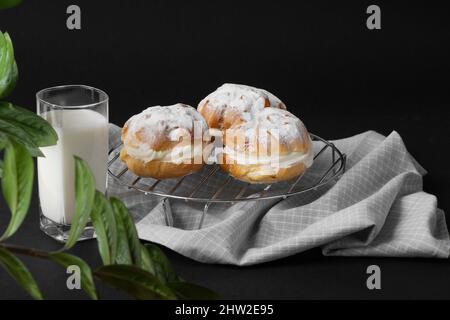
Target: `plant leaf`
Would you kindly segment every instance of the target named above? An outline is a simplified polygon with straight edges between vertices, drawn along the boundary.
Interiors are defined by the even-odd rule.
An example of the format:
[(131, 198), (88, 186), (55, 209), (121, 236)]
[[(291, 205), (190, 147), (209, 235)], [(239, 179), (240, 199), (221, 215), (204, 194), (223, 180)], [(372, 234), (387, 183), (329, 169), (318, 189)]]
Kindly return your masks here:
[(179, 281), (179, 282), (168, 283), (168, 285), (179, 299), (206, 300), (213, 300), (220, 299), (220, 295), (213, 291), (207, 288), (194, 284), (186, 282)]
[(82, 233), (88, 221), (93, 206), (95, 194), (95, 180), (86, 162), (77, 156), (74, 156), (75, 162), (75, 207), (70, 231), (68, 239), (65, 245), (66, 249), (71, 247), (75, 244)]
[(153, 262), (147, 249), (145, 245), (141, 244), (140, 248), (141, 254), (141, 262), (139, 267), (142, 269), (147, 271), (154, 275), (156, 274), (155, 268)]
[(51, 253), (49, 256), (51, 260), (57, 263), (65, 268), (67, 268), (72, 265), (75, 265), (79, 267), (81, 272), (81, 286), (83, 289), (92, 299), (97, 300), (98, 298), (96, 291), (95, 284), (93, 278), (91, 269), (88, 264), (78, 257), (67, 253), (61, 252)]
[(133, 264), (137, 266), (141, 266), (141, 246), (133, 219), (125, 205), (117, 198), (110, 198), (109, 200), (114, 212), (117, 225), (118, 239), (118, 249), (116, 263), (121, 264)]
[(133, 260), (132, 258), (124, 225), (121, 223), (116, 214), (115, 219), (116, 217), (117, 227), (117, 250), (115, 260), (115, 264), (131, 265), (133, 264)]
[(5, 127), (2, 131), (7, 133), (27, 142), (31, 142), (32, 146), (43, 147), (56, 144), (58, 138), (57, 134), (51, 125), (44, 119), (33, 112), (28, 110), (11, 104), (7, 102), (0, 102), (0, 119)]
[(141, 246), (146, 250), (142, 254), (142, 268), (143, 268), (151, 273), (162, 283), (167, 285), (178, 298), (183, 299), (219, 299), (220, 297), (217, 293), (207, 288), (194, 284), (182, 281), (175, 272), (169, 261), (158, 245), (150, 243)]
[(34, 167), (32, 158), (24, 147), (11, 140), (6, 147), (4, 159), (3, 168), (2, 187), (3, 195), (11, 211), (11, 218), (8, 226), (0, 241), (13, 235), (21, 225), (28, 211), (31, 198), (34, 174)]
[(13, 7), (18, 5), (23, 1), (19, 0), (0, 0), (0, 9), (4, 9)]
[[(18, 69), (14, 57), (14, 51), (12, 43), (8, 33), (4, 33), (0, 32), (0, 99), (7, 97), (14, 89), (16, 85), (18, 77)], [(1, 2), (0, 7), (1, 9)]]
[(175, 282), (181, 281), (175, 272), (173, 268), (165, 255), (162, 251), (158, 246), (154, 244), (149, 243), (145, 245), (149, 258), (151, 261), (153, 269), (153, 273), (162, 283)]
[(129, 265), (110, 265), (108, 266), (104, 266), (97, 270), (96, 275), (99, 278), (104, 282), (114, 287), (127, 293), (137, 299), (176, 299), (175, 294), (165, 285), (158, 280), (155, 276), (148, 272), (137, 267)]
[(117, 249), (117, 228), (114, 213), (109, 202), (101, 192), (97, 191), (96, 190), (94, 204), (91, 214), (91, 218), (95, 231), (97, 239), (99, 251), (101, 257), (104, 265), (113, 264), (115, 261)]
[(28, 132), (19, 127), (18, 127), (11, 123), (3, 120), (0, 117), (0, 133), (2, 133), (3, 139), (8, 139), (13, 140), (21, 144), (26, 148), (30, 155), (35, 156), (43, 156), (43, 153), (40, 151), (38, 146), (32, 142), (32, 140)]
[(42, 300), (43, 298), (38, 286), (33, 277), (25, 265), (15, 256), (8, 251), (0, 247), (0, 262), (12, 277), (35, 299)]

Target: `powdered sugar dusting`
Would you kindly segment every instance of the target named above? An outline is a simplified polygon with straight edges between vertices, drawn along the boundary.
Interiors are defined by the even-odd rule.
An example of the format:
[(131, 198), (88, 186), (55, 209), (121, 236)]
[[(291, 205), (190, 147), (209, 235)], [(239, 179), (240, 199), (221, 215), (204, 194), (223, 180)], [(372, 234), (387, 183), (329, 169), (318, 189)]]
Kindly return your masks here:
[(128, 127), (128, 132), (124, 142), (126, 144), (128, 139), (132, 139), (138, 132), (148, 143), (148, 145), (153, 145), (162, 135), (166, 135), (170, 141), (179, 141), (179, 139), (187, 134), (193, 133), (194, 129), (194, 125), (200, 125), (202, 133), (207, 130), (207, 125), (205, 121), (193, 107), (179, 103), (171, 106), (156, 106), (150, 107), (138, 114), (133, 116), (127, 121)]
[(230, 130), (237, 129), (234, 133), (245, 136), (248, 141), (254, 141), (256, 133), (259, 147), (255, 144), (250, 143), (247, 148), (251, 152), (255, 152), (256, 148), (266, 147), (269, 148), (270, 144), (273, 139), (284, 145), (288, 145), (293, 141), (299, 140), (307, 142), (311, 140), (305, 126), (301, 120), (286, 110), (271, 108), (265, 108), (257, 114), (255, 119), (241, 124), (236, 128), (231, 127)]
[(215, 91), (209, 95), (200, 102), (199, 107), (203, 105), (207, 102), (209, 107), (222, 109), (225, 108), (230, 109), (230, 111), (241, 113), (243, 120), (250, 120), (255, 113), (264, 109), (266, 100), (270, 102), (270, 107), (286, 109), (282, 101), (272, 94), (265, 90), (243, 85), (225, 83)]

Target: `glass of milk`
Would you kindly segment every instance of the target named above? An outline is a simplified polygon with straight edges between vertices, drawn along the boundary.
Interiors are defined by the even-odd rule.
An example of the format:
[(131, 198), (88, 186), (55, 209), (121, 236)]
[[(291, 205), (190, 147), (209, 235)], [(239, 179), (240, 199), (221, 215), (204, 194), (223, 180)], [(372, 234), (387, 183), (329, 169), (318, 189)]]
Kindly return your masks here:
[[(69, 233), (75, 206), (75, 175), (74, 154), (87, 162), (95, 178), (97, 191), (106, 192), (108, 147), (108, 95), (101, 90), (92, 87), (80, 85), (69, 85), (49, 88), (37, 92), (37, 113), (51, 124), (58, 134), (58, 143), (54, 146), (40, 148), (46, 157), (40, 157), (37, 162), (40, 205), (40, 227), (48, 235), (59, 241), (63, 242), (67, 240)], [(88, 224), (80, 240), (92, 237), (94, 232), (92, 226)]]

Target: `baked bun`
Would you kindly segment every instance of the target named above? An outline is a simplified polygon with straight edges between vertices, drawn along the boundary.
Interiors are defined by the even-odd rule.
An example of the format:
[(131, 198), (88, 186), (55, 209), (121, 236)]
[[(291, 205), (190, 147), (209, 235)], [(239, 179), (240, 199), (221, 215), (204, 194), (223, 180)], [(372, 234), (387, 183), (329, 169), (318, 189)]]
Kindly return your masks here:
[(195, 172), (201, 169), (203, 165), (203, 135), (208, 129), (206, 122), (195, 109), (190, 106), (179, 103), (171, 106), (158, 106), (150, 107), (139, 114), (132, 116), (124, 125), (121, 138), (123, 143), (123, 147), (120, 153), (120, 159), (125, 162), (129, 169), (138, 176), (160, 179), (179, 177)]
[(210, 129), (216, 129), (225, 130), (229, 128), (233, 125), (251, 120), (255, 114), (266, 108), (275, 108), (286, 109), (284, 103), (272, 94), (265, 90), (243, 85), (233, 84), (224, 84), (206, 97), (199, 104), (197, 108), (199, 112), (205, 119)]
[(274, 108), (263, 108), (252, 120), (232, 125), (227, 131), (224, 140), (224, 147), (220, 165), (222, 169), (237, 179), (252, 183), (271, 183), (290, 179), (301, 174), (312, 165), (313, 157), (312, 143), (308, 132), (302, 121), (286, 110)]

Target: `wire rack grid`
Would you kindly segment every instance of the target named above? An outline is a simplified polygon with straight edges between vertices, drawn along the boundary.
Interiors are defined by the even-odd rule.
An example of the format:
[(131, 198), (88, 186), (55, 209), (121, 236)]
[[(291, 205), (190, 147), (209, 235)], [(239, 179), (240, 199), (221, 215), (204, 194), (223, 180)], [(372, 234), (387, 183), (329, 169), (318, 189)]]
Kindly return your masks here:
[(301, 175), (288, 181), (279, 182), (270, 184), (251, 184), (234, 178), (222, 171), (218, 165), (205, 165), (203, 169), (196, 173), (179, 178), (161, 180), (139, 177), (133, 174), (123, 162), (118, 159), (122, 144), (109, 151), (108, 173), (114, 180), (122, 186), (142, 192), (147, 195), (160, 197), (166, 212), (166, 221), (170, 226), (173, 222), (169, 204), (167, 203), (168, 199), (174, 199), (204, 203), (204, 210), (197, 228), (201, 228), (208, 210), (213, 203), (227, 203), (232, 204), (243, 201), (256, 201), (274, 199), (284, 200), (288, 197), (309, 193), (337, 181), (345, 171), (346, 161), (346, 155), (339, 150), (333, 143), (311, 133), (314, 150), (314, 161), (312, 166)]

